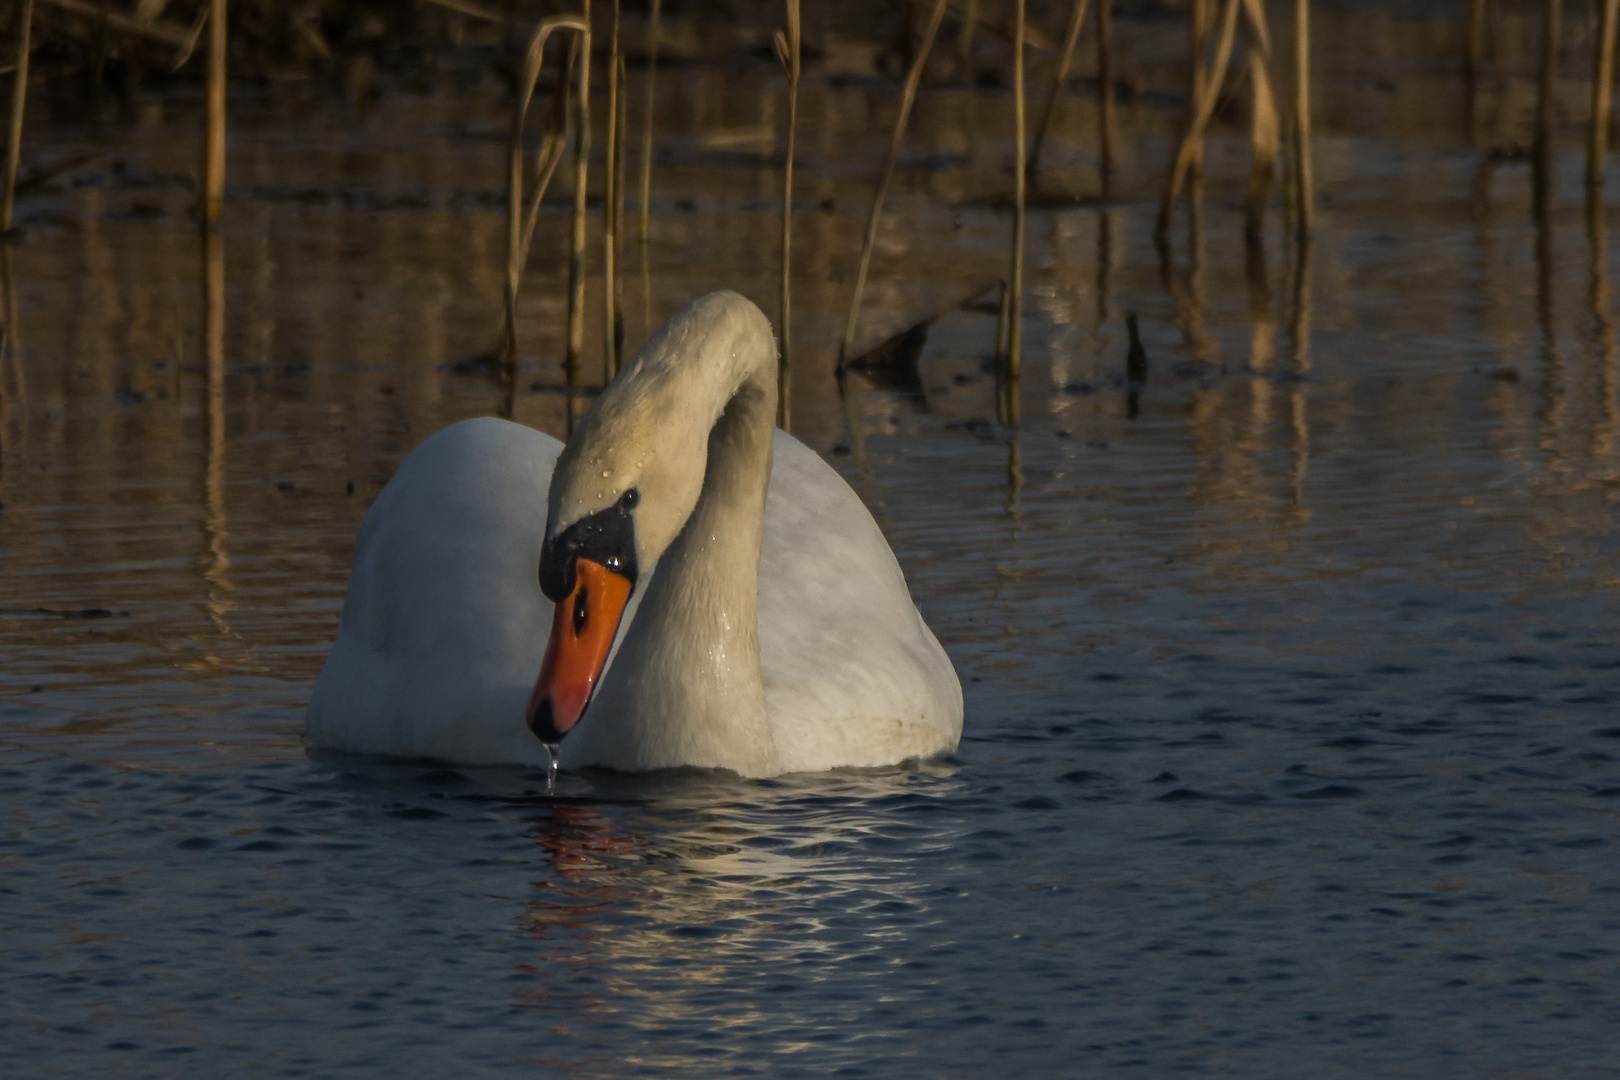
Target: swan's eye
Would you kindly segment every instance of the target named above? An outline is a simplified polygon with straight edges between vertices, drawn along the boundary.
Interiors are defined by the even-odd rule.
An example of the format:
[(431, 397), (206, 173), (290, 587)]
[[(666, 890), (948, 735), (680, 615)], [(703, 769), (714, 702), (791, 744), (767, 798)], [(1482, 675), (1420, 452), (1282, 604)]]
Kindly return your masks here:
[(622, 510), (628, 511), (634, 508), (639, 501), (639, 493), (637, 489), (631, 488), (624, 492), (619, 501), (619, 505)]
[(587, 590), (582, 586), (576, 594), (573, 616), (573, 625), (576, 636), (582, 632), (587, 620)]

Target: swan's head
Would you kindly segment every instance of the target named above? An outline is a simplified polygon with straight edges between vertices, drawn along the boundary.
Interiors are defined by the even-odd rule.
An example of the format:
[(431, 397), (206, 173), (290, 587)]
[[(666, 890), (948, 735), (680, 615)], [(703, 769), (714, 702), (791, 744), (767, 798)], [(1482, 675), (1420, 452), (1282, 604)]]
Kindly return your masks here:
[(737, 372), (763, 357), (774, 358), (775, 346), (769, 322), (754, 304), (734, 292), (716, 292), (697, 300), (678, 313), (644, 345), (587, 412), (557, 460), (548, 494), (548, 519), (538, 572), (542, 591), (556, 605), (550, 638), (527, 712), (528, 726), (544, 741), (557, 742), (581, 719), (603, 669), (639, 573), (649, 572), (683, 528), (702, 491), (710, 432), (737, 386)]

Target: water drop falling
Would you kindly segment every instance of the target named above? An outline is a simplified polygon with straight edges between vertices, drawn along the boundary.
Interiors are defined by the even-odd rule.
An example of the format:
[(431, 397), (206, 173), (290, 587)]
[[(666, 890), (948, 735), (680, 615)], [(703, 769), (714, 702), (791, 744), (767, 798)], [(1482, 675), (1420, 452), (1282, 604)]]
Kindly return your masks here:
[(546, 795), (549, 797), (554, 795), (556, 779), (559, 769), (560, 745), (551, 743), (543, 743), (548, 755), (548, 762), (546, 776)]

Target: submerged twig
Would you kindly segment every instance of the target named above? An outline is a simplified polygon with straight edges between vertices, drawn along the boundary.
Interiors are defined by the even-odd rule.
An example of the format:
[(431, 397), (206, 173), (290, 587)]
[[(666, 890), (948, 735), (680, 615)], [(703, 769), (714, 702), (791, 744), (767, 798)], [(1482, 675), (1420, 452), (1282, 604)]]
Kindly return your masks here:
[(778, 425), (787, 431), (791, 422), (791, 283), (792, 199), (798, 88), (801, 69), (801, 25), (799, 0), (786, 0), (787, 33), (778, 31), (775, 40), (779, 57), (786, 70), (788, 81), (788, 119), (783, 188), (779, 326), (780, 332), (778, 403)]
[[(900, 108), (887, 150), (868, 221), (853, 294), (839, 354), (840, 368), (852, 349), (870, 260), (874, 248), (886, 190), (895, 167), (898, 153), (924, 67), (949, 0), (936, 0), (925, 28), (921, 45), (908, 72), (903, 88)], [(1020, 173), (1023, 167), (1023, 153), (1020, 145), (1018, 156)], [(1022, 35), (1018, 35), (1017, 48), (1021, 56)]]
[(23, 0), (19, 14), (16, 72), (14, 78), (4, 184), (3, 201), (0, 205), (0, 232), (10, 233), (14, 226), (14, 210), (17, 173), (20, 165), (20, 154), (27, 90), (33, 8), (33, 0)]
[(910, 375), (915, 376), (916, 363), (931, 327), (942, 319), (979, 301), (989, 292), (999, 287), (1004, 295), (1005, 281), (995, 281), (986, 283), (959, 299), (934, 311), (892, 335), (871, 349), (858, 356), (849, 359), (846, 368), (870, 371), (894, 368), (898, 364), (910, 364)]

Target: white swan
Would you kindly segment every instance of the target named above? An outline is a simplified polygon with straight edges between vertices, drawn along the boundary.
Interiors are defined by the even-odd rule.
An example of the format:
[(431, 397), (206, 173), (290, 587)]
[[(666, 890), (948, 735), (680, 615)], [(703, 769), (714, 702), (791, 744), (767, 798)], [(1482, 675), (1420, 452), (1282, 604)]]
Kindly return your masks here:
[(530, 428), (491, 418), (462, 421), (431, 436), (408, 457), (365, 516), (337, 638), (307, 706), (306, 741), (310, 748), (474, 764), (547, 762), (541, 738), (559, 741), (563, 767), (595, 765), (631, 771), (687, 766), (726, 768), (748, 776), (887, 764), (948, 751), (960, 740), (962, 692), (949, 660), (916, 610), (892, 552), (858, 496), (811, 449), (775, 428), (775, 349), (769, 324), (757, 307), (735, 293), (714, 293), (682, 310), (648, 342), (589, 410), (567, 446)]

